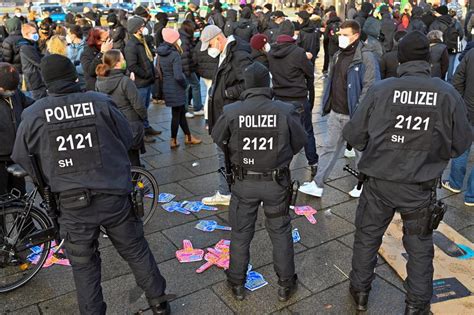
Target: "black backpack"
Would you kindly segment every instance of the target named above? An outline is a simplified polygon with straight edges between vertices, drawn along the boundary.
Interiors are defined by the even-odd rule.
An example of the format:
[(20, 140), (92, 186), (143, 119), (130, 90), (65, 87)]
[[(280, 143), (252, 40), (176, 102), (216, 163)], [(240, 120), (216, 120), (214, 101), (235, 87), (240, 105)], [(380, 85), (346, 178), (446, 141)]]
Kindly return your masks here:
[(456, 27), (456, 22), (454, 21), (444, 30), (443, 35), (443, 41), (451, 52), (457, 52), (459, 43), (461, 37), (459, 32)]

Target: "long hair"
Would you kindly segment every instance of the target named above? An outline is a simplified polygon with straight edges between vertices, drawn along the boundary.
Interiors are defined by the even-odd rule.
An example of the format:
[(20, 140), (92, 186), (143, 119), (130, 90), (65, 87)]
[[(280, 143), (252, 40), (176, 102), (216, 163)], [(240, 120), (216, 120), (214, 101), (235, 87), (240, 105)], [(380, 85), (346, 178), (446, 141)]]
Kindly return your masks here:
[(107, 77), (110, 73), (111, 70), (115, 68), (116, 64), (120, 62), (121, 58), (121, 54), (120, 50), (114, 49), (105, 52), (102, 59), (102, 63), (97, 66), (96, 68), (96, 72), (97, 76), (102, 77)]
[(106, 31), (106, 30), (100, 27), (95, 27), (90, 30), (89, 35), (87, 41), (87, 45), (92, 48), (95, 47), (99, 50), (100, 50), (102, 44), (101, 39), (101, 34)]
[(67, 42), (64, 36), (57, 35), (53, 35), (47, 42), (47, 49), (50, 54), (58, 54), (67, 57)]

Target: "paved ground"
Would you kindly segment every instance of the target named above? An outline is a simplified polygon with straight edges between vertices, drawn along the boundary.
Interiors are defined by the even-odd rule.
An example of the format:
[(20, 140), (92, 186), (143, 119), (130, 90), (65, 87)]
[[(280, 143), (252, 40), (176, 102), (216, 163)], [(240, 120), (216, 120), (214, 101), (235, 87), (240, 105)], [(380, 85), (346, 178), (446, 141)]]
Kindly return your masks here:
[[(204, 217), (226, 224), (229, 212), (223, 207), (217, 212), (204, 212), (188, 215), (164, 212), (161, 208), (146, 227), (146, 236), (161, 270), (168, 282), (168, 291), (178, 295), (178, 299), (171, 303), (174, 314), (279, 314), (350, 314), (355, 312), (348, 294), (348, 280), (346, 275), (350, 272), (351, 253), (354, 231), (354, 220), (357, 200), (351, 199), (346, 193), (355, 185), (356, 180), (342, 170), (343, 166), (353, 161), (340, 158), (328, 182), (322, 199), (311, 198), (300, 195), (297, 203), (301, 205), (309, 204), (319, 211), (316, 216), (318, 223), (312, 226), (304, 217), (294, 216), (292, 224), (300, 230), (301, 242), (295, 245), (297, 271), (300, 281), (299, 292), (289, 301), (283, 304), (277, 301), (277, 282), (272, 265), (271, 244), (260, 214), (251, 250), (251, 263), (269, 282), (268, 286), (247, 295), (245, 302), (236, 302), (226, 289), (224, 272), (214, 267), (202, 274), (196, 274), (195, 270), (201, 263), (180, 264), (175, 257), (175, 251), (182, 246), (182, 239), (191, 239), (196, 247), (204, 248), (230, 236), (228, 232), (205, 233), (193, 228), (198, 220)], [(162, 106), (153, 106), (149, 114), (154, 127), (164, 131), (156, 143), (148, 147), (143, 160), (159, 181), (161, 192), (169, 192), (177, 195), (177, 200), (198, 200), (214, 191), (217, 186), (217, 161), (215, 148), (204, 127), (204, 121), (201, 117), (189, 120), (193, 132), (203, 138), (204, 144), (187, 148), (184, 144), (184, 139), (180, 139), (182, 146), (176, 151), (169, 150), (170, 109)], [(0, 311), (15, 314), (77, 314), (78, 310), (70, 267), (54, 266), (43, 270), (27, 285), (13, 292), (1, 296)], [(103, 286), (109, 314), (130, 314), (147, 305), (127, 265), (118, 255), (108, 240), (101, 240), (101, 254), (103, 265)], [(404, 296), (402, 282), (384, 260), (380, 257), (370, 298), (369, 314), (403, 314)], [(474, 241), (474, 223), (472, 219), (472, 211), (463, 206), (462, 195), (453, 195), (441, 190), (440, 195), (450, 206), (445, 221), (470, 240)], [(301, 152), (294, 159), (291, 165), (293, 176), (301, 181), (308, 180), (310, 173), (304, 156)], [(318, 114), (320, 107), (315, 106), (313, 117), (317, 143), (321, 143), (326, 131), (325, 120)], [(321, 79), (317, 83), (317, 98), (321, 97), (322, 83)]]

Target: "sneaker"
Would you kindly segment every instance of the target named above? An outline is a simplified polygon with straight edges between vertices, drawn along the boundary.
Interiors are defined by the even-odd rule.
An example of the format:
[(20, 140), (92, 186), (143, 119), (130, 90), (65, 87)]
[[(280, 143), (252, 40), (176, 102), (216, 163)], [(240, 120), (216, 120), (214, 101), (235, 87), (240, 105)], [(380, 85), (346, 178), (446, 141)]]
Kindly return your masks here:
[(205, 114), (203, 109), (202, 109), (198, 111), (196, 111), (194, 112), (194, 116), (204, 116), (204, 114)]
[(447, 180), (443, 181), (442, 182), (442, 187), (454, 193), (460, 193), (461, 191), (462, 190), (451, 187), (450, 182)]
[(194, 118), (194, 114), (190, 112), (186, 112), (185, 117), (188, 118)]
[(357, 190), (357, 185), (356, 185), (353, 190), (352, 190), (348, 193), (351, 197), (355, 198), (359, 198), (362, 192), (363, 188), (363, 185), (360, 190), (358, 188)]
[(464, 202), (465, 206), (472, 207), (474, 206), (474, 202), (468, 202), (466, 201)]
[(147, 143), (155, 143), (156, 141), (157, 140), (150, 135), (145, 135), (144, 138), (144, 142)]
[(153, 127), (149, 127), (144, 129), (145, 133), (145, 135), (152, 136), (160, 135), (163, 132), (154, 129)]
[(323, 193), (323, 188), (318, 187), (314, 181), (310, 181), (312, 182), (306, 182), (301, 186), (299, 187), (298, 191), (302, 193), (310, 195), (321, 198)]
[(228, 206), (230, 203), (231, 195), (223, 195), (218, 192), (216, 192), (216, 194), (210, 197), (206, 197), (202, 199), (202, 203), (206, 205), (211, 205), (209, 206), (216, 205), (221, 205)]
[(353, 149), (349, 150), (346, 149), (344, 153), (344, 157), (347, 158), (353, 158), (357, 155), (355, 155), (355, 151)]

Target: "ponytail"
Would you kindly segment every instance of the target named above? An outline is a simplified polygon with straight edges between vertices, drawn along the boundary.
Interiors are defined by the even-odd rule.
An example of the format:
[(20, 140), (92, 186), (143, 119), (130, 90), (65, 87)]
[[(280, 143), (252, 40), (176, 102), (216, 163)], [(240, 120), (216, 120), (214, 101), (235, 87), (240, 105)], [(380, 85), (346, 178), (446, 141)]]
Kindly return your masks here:
[(102, 63), (97, 66), (96, 69), (96, 75), (100, 77), (107, 77), (110, 73), (111, 70), (115, 68), (116, 64), (120, 62), (122, 54), (121, 54), (120, 50), (114, 49), (113, 49), (104, 53), (102, 60)]

